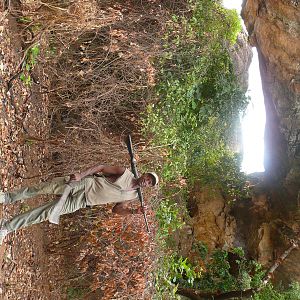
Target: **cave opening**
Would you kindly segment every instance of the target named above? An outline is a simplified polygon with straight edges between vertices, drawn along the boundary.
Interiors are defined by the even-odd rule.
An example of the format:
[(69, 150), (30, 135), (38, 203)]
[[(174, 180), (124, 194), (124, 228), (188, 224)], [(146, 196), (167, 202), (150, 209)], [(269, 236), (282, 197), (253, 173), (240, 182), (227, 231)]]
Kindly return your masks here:
[[(242, 171), (248, 174), (256, 172), (264, 172), (264, 134), (266, 117), (265, 113), (264, 98), (262, 90), (261, 78), (259, 69), (258, 54), (256, 49), (254, 46), (252, 49), (253, 57), (248, 72), (248, 88), (247, 95), (251, 98), (245, 113), (241, 118), (242, 136), (242, 150), (243, 156), (242, 167)], [(224, 7), (230, 9), (236, 9), (240, 15), (243, 1), (222, 0)], [(242, 17), (241, 20), (244, 30), (246, 31)]]

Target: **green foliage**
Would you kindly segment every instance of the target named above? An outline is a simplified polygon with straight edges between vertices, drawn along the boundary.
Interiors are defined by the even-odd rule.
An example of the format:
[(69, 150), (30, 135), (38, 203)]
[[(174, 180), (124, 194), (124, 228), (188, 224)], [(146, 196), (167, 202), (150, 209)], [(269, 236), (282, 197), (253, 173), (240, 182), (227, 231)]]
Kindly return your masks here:
[(84, 299), (84, 297), (89, 291), (89, 289), (81, 287), (68, 287), (66, 291), (67, 293), (67, 299), (70, 300), (77, 300)]
[(193, 243), (192, 249), (197, 252), (202, 260), (206, 260), (206, 259), (208, 255), (208, 248), (206, 244), (200, 241)]
[(163, 241), (164, 240), (170, 236), (174, 231), (180, 228), (184, 225), (184, 223), (181, 218), (180, 214), (180, 210), (177, 204), (172, 202), (172, 201), (167, 199), (160, 202), (159, 206), (156, 211), (156, 219), (158, 223), (158, 230), (157, 237)]
[[(228, 292), (234, 290), (243, 290), (251, 288), (255, 288), (261, 285), (264, 274), (261, 265), (254, 261), (245, 259), (243, 248), (235, 248), (230, 251), (238, 257), (235, 261), (229, 261), (229, 252), (222, 250), (216, 250), (211, 257), (206, 263), (206, 271), (202, 274), (201, 278), (195, 281), (194, 288), (200, 289), (202, 291), (211, 292), (213, 293), (218, 291), (223, 292)], [(233, 264), (238, 269), (233, 272)]]
[(31, 33), (35, 33), (40, 31), (42, 27), (42, 24), (34, 21), (31, 17), (27, 16), (22, 16), (17, 19), (17, 23), (18, 22), (25, 25), (27, 26), (25, 28), (29, 30)]
[(21, 16), (23, 17), (20, 17), (16, 20), (20, 23), (22, 23), (27, 24), (32, 22), (32, 19), (30, 17), (26, 16)]
[(21, 81), (23, 81), (25, 85), (31, 85), (31, 77), (30, 73), (34, 67), (37, 63), (37, 59), (40, 52), (40, 48), (39, 44), (36, 44), (32, 46), (32, 47), (28, 49), (27, 54), (24, 61), (22, 65), (22, 70), (23, 70), (20, 76)]
[[(216, 1), (207, 0), (201, 1), (190, 1), (190, 16), (174, 16), (168, 25), (168, 29), (164, 38), (164, 51), (157, 61), (157, 65), (160, 70), (158, 83), (156, 87), (158, 96), (160, 100), (157, 104), (148, 106), (143, 122), (144, 132), (151, 135), (155, 146), (165, 146), (165, 162), (162, 167), (161, 172), (164, 182), (176, 181), (180, 177), (189, 177), (190, 183), (200, 173), (204, 182), (218, 185), (233, 200), (241, 195), (238, 189), (243, 189), (244, 176), (239, 170), (240, 160), (230, 152), (227, 142), (236, 124), (240, 114), (246, 107), (248, 100), (238, 84), (236, 78), (233, 74), (233, 67), (225, 45), (234, 42), (240, 29), (240, 23), (236, 12), (226, 10)], [(226, 172), (223, 178), (221, 172)]]
[(245, 185), (246, 179), (246, 175), (240, 172), (241, 155), (234, 153), (223, 143), (216, 143), (215, 146), (210, 148), (206, 147), (195, 147), (193, 155), (188, 163), (188, 176), (191, 180), (191, 184), (197, 181), (205, 185), (211, 185), (222, 190), (225, 197), (231, 201), (234, 201), (239, 198), (246, 197), (248, 189)]
[(156, 236), (158, 244), (160, 247), (161, 255), (157, 260), (157, 267), (154, 274), (155, 282), (155, 295), (153, 299), (165, 299), (170, 297), (174, 299), (180, 299), (176, 296), (177, 286), (178, 282), (184, 278), (191, 284), (193, 283), (195, 279), (199, 277), (199, 275), (195, 270), (194, 266), (185, 258), (174, 254), (174, 250), (172, 247), (172, 235), (176, 230), (181, 228), (184, 224), (179, 206), (173, 201), (169, 199), (163, 199), (156, 210), (156, 218), (158, 225), (158, 230)]
[(199, 278), (200, 274), (195, 271), (195, 267), (190, 263), (189, 263), (187, 258), (172, 256), (170, 260), (168, 260), (169, 266), (169, 275), (172, 283), (174, 284), (181, 280), (185, 280), (188, 284), (192, 286), (196, 278)]
[(271, 300), (269, 299), (276, 300), (299, 300), (300, 298), (300, 284), (297, 282), (295, 282), (290, 285), (288, 289), (284, 290), (283, 288), (276, 289), (272, 284), (269, 284), (263, 289), (258, 293), (257, 293), (251, 298), (254, 300)]
[[(158, 261), (159, 267), (155, 274), (155, 279), (156, 297), (153, 299), (166, 299), (168, 298), (177, 299), (176, 293), (178, 286), (191, 288), (210, 293), (222, 293), (239, 290), (243, 290), (260, 287), (265, 274), (261, 265), (254, 261), (246, 259), (242, 248), (233, 248), (230, 253), (223, 250), (215, 250), (208, 258), (207, 253), (207, 246), (203, 243), (199, 242), (194, 245), (194, 250), (199, 250), (200, 255), (202, 251), (203, 262), (200, 267), (186, 258), (174, 254), (162, 256)], [(230, 254), (236, 257), (234, 261), (228, 257)], [(254, 298), (257, 300), (274, 299), (272, 298)], [(293, 291), (294, 295), (297, 291), (294, 287)], [(265, 293), (271, 293), (268, 289)], [(277, 298), (280, 300), (289, 298)], [(293, 292), (289, 291), (290, 295)], [(293, 300), (297, 298), (290, 298)], [(260, 297), (256, 295), (255, 297)]]
[(238, 34), (242, 29), (241, 23), (240, 19), (236, 10), (230, 10), (226, 9), (221, 5), (219, 1), (211, 0), (191, 0), (190, 2), (191, 8), (194, 12), (189, 24), (194, 30), (193, 31), (197, 33), (197, 38), (206, 38), (210, 40), (214, 40), (218, 41), (221, 40), (225, 40), (233, 44), (235, 43)]
[[(246, 107), (248, 100), (237, 82), (226, 46), (234, 43), (241, 26), (236, 12), (224, 9), (219, 1), (205, 0), (191, 0), (189, 4), (189, 13), (184, 16), (173, 16), (167, 25), (167, 29), (163, 39), (163, 53), (156, 59), (156, 65), (159, 70), (156, 94), (159, 101), (148, 106), (142, 122), (144, 133), (151, 136), (153, 145), (163, 149), (164, 162), (161, 167), (160, 173), (167, 190), (167, 186), (177, 184), (179, 178), (187, 178), (187, 183), (193, 185), (197, 179), (206, 184), (213, 184), (222, 190), (230, 201), (242, 196), (245, 178), (240, 171), (240, 157), (231, 151), (227, 142), (231, 137), (240, 114)], [(194, 245), (194, 250), (198, 252), (205, 265), (205, 271), (201, 275), (195, 271), (197, 267), (180, 255), (170, 254), (168, 243), (162, 242), (164, 253), (158, 262), (158, 267), (155, 273), (155, 285), (158, 299), (176, 298), (176, 284), (197, 288), (206, 291), (229, 291), (237, 287), (254, 286), (261, 276), (261, 269), (256, 265), (247, 261), (240, 249), (236, 249), (236, 253), (239, 257), (238, 279), (231, 274), (227, 251), (219, 251), (214, 253), (211, 259), (207, 260), (208, 248), (203, 244)], [(160, 202), (156, 215), (159, 226), (157, 237), (162, 241), (167, 241), (172, 233), (182, 226), (179, 207), (171, 201), (172, 197), (165, 197), (169, 200)], [(257, 267), (257, 272), (252, 271)]]
[(201, 273), (196, 271), (196, 268), (189, 262), (187, 258), (179, 257), (173, 254), (169, 256), (164, 256), (160, 258), (159, 262), (159, 267), (155, 275), (155, 285), (156, 291), (155, 295), (153, 299), (166, 299), (172, 297), (172, 299), (180, 299), (176, 294), (177, 288), (179, 283), (184, 282), (189, 286), (193, 286), (194, 281), (201, 277)]

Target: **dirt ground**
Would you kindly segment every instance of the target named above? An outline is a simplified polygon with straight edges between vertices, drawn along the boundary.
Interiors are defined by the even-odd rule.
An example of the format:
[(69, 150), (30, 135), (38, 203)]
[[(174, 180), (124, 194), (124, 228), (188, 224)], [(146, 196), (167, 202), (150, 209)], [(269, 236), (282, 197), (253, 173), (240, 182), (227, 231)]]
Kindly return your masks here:
[[(29, 87), (25, 86), (18, 78), (9, 81), (18, 71), (19, 65), (23, 57), (21, 39), (18, 35), (17, 25), (14, 18), (9, 15), (5, 6), (6, 2), (2, 2), (0, 18), (0, 63), (1, 113), (0, 117), (1, 131), (0, 145), (1, 159), (1, 189), (5, 191), (13, 189), (39, 181), (46, 166), (44, 159), (46, 148), (43, 143), (34, 143), (26, 142), (26, 136), (35, 136), (46, 138), (49, 126), (48, 122), (47, 99), (41, 92), (41, 87), (34, 83)], [(47, 249), (47, 244), (56, 228), (49, 228), (49, 225), (45, 224), (22, 230), (7, 237), (1, 249), (0, 299), (60, 299), (55, 290), (50, 290), (52, 276), (58, 276), (58, 269)], [(45, 201), (45, 199), (36, 199), (8, 206), (1, 205), (1, 217), (7, 219)], [(43, 80), (43, 73), (35, 74)], [(10, 81), (10, 90), (7, 86)]]
[[(110, 206), (88, 209), (62, 218), (60, 226), (47, 223), (36, 225), (8, 235), (0, 249), (0, 299), (31, 299), (55, 299), (59, 300), (94, 299), (108, 300), (115, 299), (151, 299), (152, 286), (149, 278), (154, 258), (155, 247), (153, 240), (155, 232), (154, 213), (149, 209), (147, 213), (151, 231), (150, 236), (146, 233), (143, 217), (130, 216), (120, 217), (112, 214)], [(103, 119), (96, 115), (86, 131), (85, 124), (80, 124), (83, 130), (80, 136), (71, 121), (68, 139), (56, 147), (52, 143), (54, 138), (53, 127), (58, 131), (62, 117), (51, 118), (53, 112), (48, 108), (56, 105), (47, 98), (47, 89), (52, 83), (43, 68), (43, 54), (39, 58), (40, 64), (34, 67), (33, 74), (35, 78), (29, 86), (20, 80), (20, 67), (30, 46), (23, 34), (28, 34), (28, 30), (22, 30), (26, 25), (16, 21), (21, 12), (9, 6), (18, 2), (2, 0), (0, 4), (0, 112), (1, 134), (0, 140), (1, 166), (1, 189), (5, 191), (29, 185), (52, 178), (57, 173), (74, 172), (75, 167), (80, 170), (100, 159), (102, 163), (130, 165), (123, 133), (119, 135), (113, 133), (101, 123)], [(147, 52), (154, 49), (147, 44), (140, 48), (151, 26), (143, 31), (135, 32), (135, 28), (145, 28), (131, 24), (140, 24), (143, 20), (138, 12), (143, 10), (142, 4), (136, 2), (137, 8), (133, 5), (117, 6), (112, 9), (109, 5), (100, 10), (100, 22), (121, 21), (112, 30), (109, 25), (99, 41), (100, 45), (105, 40), (109, 43), (118, 41), (131, 55), (119, 62), (114, 57), (116, 49), (104, 50), (94, 43), (96, 53), (101, 54), (96, 61), (109, 58), (116, 69), (96, 75), (98, 85), (95, 89), (97, 94), (108, 95), (114, 90), (109, 103), (115, 102), (116, 97), (122, 100), (130, 98), (136, 86), (143, 86), (144, 98), (148, 93), (147, 84), (151, 85), (153, 75)], [(7, 206), (0, 205), (0, 217), (7, 219), (50, 200), (52, 197), (41, 197)], [(121, 126), (117, 125), (121, 132), (132, 116), (131, 103)], [(157, 25), (157, 13), (155, 3), (150, 2), (148, 9), (152, 14), (153, 22)], [(114, 74), (121, 66), (126, 76), (121, 76), (118, 82)], [(89, 13), (90, 1), (78, 1), (78, 8), (85, 4)], [(122, 29), (119, 42), (119, 27), (133, 30), (133, 34), (128, 34)], [(70, 145), (73, 141), (73, 151), (65, 151), (65, 143)], [(151, 72), (148, 79), (142, 74), (149, 67)], [(81, 102), (72, 101), (77, 105), (73, 110), (81, 108)], [(146, 199), (155, 198), (148, 193), (143, 193)], [(89, 142), (89, 147), (83, 147), (82, 140)], [(64, 83), (65, 73), (57, 77)], [(91, 61), (91, 66), (98, 70), (99, 66)], [(139, 161), (145, 166), (146, 155)], [(96, 0), (92, 9), (98, 13)], [(113, 83), (112, 90), (105, 80)], [(129, 75), (138, 81), (132, 83)], [(120, 107), (124, 109), (126, 103), (121, 102)], [(62, 8), (54, 11), (59, 12), (66, 10)], [(58, 98), (58, 103), (67, 99)], [(140, 106), (141, 100), (134, 98)], [(120, 91), (115, 92), (115, 87), (119, 87)], [(114, 156), (109, 155), (113, 148)], [(123, 14), (126, 21), (119, 17)], [(79, 83), (82, 78), (79, 71)], [(52, 6), (46, 8), (51, 12)], [(87, 114), (95, 112), (87, 110)], [(91, 135), (83, 134), (90, 131)], [(58, 152), (58, 159), (54, 157)]]

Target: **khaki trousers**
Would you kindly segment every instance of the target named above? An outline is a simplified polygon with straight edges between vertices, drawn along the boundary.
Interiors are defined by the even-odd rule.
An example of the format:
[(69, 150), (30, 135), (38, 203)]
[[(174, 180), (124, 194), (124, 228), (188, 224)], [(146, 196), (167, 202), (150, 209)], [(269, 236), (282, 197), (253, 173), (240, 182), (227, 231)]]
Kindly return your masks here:
[[(5, 194), (5, 204), (9, 204), (36, 196), (40, 195), (49, 194), (60, 195), (63, 193), (66, 181), (68, 180), (68, 177), (58, 177), (48, 182), (41, 183), (35, 186), (22, 188), (13, 192), (9, 192)], [(24, 213), (18, 215), (14, 217), (5, 223), (6, 229), (10, 232), (35, 224), (48, 220), (51, 213), (54, 207), (59, 200), (57, 199), (39, 207), (30, 210)], [(74, 212), (80, 209), (86, 207), (86, 202), (84, 186), (84, 179), (73, 188), (64, 205), (62, 209), (62, 214), (66, 214)]]

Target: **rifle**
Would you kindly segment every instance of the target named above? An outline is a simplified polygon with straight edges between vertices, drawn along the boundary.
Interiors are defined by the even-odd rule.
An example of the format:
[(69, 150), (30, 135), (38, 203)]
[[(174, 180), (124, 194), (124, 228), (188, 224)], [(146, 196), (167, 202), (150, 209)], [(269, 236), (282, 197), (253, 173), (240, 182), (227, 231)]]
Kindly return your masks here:
[[(130, 157), (131, 167), (135, 178), (138, 178), (138, 174), (136, 166), (136, 159), (134, 158), (134, 154), (132, 144), (131, 135), (128, 135), (126, 142), (126, 143)], [(142, 191), (140, 187), (137, 190), (138, 195), (140, 202), (145, 223), (146, 224), (147, 232), (150, 233), (150, 229), (149, 228), (147, 219), (144, 208), (144, 204)]]

